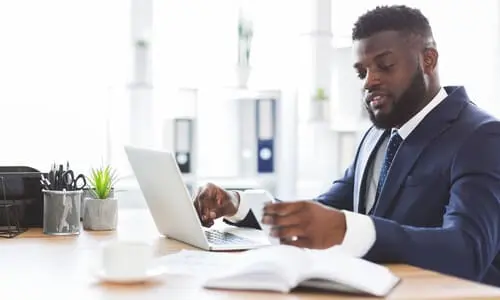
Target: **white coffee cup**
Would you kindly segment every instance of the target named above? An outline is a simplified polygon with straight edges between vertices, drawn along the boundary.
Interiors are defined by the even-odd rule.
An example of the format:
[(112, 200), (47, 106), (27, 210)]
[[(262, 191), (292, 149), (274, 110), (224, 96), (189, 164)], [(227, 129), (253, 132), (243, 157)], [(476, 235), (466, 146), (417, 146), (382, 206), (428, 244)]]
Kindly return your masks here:
[(273, 245), (280, 245), (280, 239), (271, 236), (271, 232), (272, 226), (262, 223), (262, 219), (264, 215), (263, 213), (264, 207), (267, 201), (272, 201), (273, 203), (278, 202), (282, 202), (275, 198), (268, 192), (264, 190), (253, 190), (246, 193), (253, 193), (251, 192), (263, 194), (266, 196), (261, 198), (257, 200), (259, 198), (252, 199), (253, 201), (249, 205), (264, 234), (266, 235), (269, 241)]
[(103, 245), (101, 251), (101, 268), (107, 277), (116, 278), (138, 278), (146, 276), (148, 270), (151, 266), (154, 257), (153, 248), (150, 244), (144, 242), (134, 241), (112, 241)]

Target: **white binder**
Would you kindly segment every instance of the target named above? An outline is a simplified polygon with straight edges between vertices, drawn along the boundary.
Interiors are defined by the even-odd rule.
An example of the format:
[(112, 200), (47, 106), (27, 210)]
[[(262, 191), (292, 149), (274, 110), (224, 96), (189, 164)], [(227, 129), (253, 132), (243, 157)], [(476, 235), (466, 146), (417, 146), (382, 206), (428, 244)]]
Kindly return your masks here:
[(182, 173), (191, 173), (193, 154), (192, 144), (193, 142), (193, 120), (185, 118), (174, 119), (174, 143), (175, 157), (180, 169)]

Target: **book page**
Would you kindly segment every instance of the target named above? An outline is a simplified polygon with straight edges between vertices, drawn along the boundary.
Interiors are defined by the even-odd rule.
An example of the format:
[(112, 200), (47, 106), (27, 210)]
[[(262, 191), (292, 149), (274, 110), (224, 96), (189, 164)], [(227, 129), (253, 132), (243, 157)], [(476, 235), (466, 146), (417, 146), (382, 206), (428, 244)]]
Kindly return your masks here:
[(283, 245), (276, 245), (247, 251), (238, 255), (236, 264), (229, 268), (224, 272), (208, 279), (206, 286), (210, 287), (240, 289), (254, 289), (283, 291), (287, 291), (296, 286), (302, 277), (300, 273), (307, 269), (311, 264), (303, 249), (291, 246)]
[(240, 270), (244, 270), (252, 273), (256, 271), (274, 274), (278, 277), (282, 277), (289, 285), (293, 286), (298, 283), (302, 276), (300, 273), (310, 266), (310, 262), (308, 257), (305, 253), (303, 249), (297, 247), (285, 245), (275, 245), (252, 250), (242, 253), (242, 263)]
[(303, 278), (303, 281), (314, 279), (304, 284), (308, 286), (313, 286), (315, 281), (325, 288), (329, 285), (324, 280), (332, 281), (331, 289), (335, 289), (335, 285), (339, 284), (343, 285), (345, 290), (360, 291), (378, 296), (384, 296), (401, 280), (391, 272), (387, 267), (376, 264), (360, 258), (353, 257), (337, 249), (334, 248), (326, 250), (312, 250), (308, 251), (313, 267), (309, 269), (309, 274)]

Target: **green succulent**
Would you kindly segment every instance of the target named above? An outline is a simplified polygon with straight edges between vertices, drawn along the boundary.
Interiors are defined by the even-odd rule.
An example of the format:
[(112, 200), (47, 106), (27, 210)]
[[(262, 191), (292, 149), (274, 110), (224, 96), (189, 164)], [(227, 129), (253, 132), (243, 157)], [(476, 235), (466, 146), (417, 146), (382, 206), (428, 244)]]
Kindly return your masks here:
[(323, 88), (319, 88), (316, 90), (316, 94), (314, 95), (314, 99), (317, 101), (324, 101), (328, 100), (328, 98), (326, 94), (324, 89)]
[(95, 197), (97, 199), (106, 199), (108, 198), (118, 179), (116, 174), (116, 170), (109, 166), (103, 166), (99, 168), (92, 168), (90, 176), (87, 177), (91, 192)]

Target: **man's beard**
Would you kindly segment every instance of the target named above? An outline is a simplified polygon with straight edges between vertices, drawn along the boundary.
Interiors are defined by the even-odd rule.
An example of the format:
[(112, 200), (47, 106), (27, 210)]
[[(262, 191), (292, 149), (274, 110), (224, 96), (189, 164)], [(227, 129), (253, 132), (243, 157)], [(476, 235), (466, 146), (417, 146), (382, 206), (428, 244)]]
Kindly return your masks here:
[(365, 103), (365, 107), (374, 126), (380, 129), (388, 129), (400, 126), (407, 122), (413, 116), (414, 116), (421, 107), (421, 104), (424, 100), (426, 92), (423, 70), (419, 67), (418, 67), (410, 85), (399, 98), (399, 99), (391, 104), (392, 106), (388, 114), (380, 114), (376, 117), (369, 105)]

